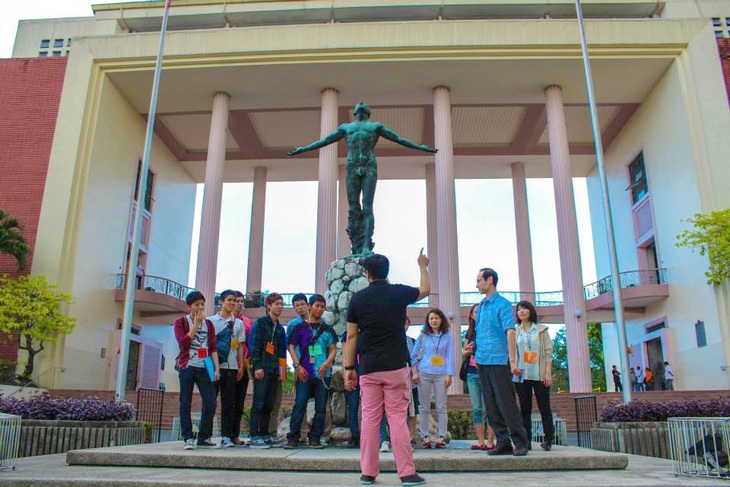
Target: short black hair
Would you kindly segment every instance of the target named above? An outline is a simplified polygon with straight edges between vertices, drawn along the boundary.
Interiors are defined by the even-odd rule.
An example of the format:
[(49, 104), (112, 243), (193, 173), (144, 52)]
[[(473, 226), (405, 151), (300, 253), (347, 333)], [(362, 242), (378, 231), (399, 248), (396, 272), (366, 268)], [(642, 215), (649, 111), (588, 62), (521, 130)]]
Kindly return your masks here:
[(292, 298), (292, 305), (293, 305), (298, 301), (305, 301), (305, 303), (307, 302), (307, 298), (305, 294), (303, 293), (296, 293)]
[(534, 306), (531, 302), (524, 300), (518, 302), (515, 308), (515, 314), (516, 322), (520, 324), (520, 320), (517, 315), (517, 311), (521, 308), (529, 310), (529, 322), (537, 324), (538, 320), (537, 312)]
[(230, 295), (234, 296), (234, 298), (239, 297), (236, 295), (237, 291), (229, 289), (223, 291), (220, 295), (220, 299), (221, 303)]
[(265, 299), (265, 304), (267, 307), (274, 304), (277, 300), (283, 300), (283, 298), (281, 294), (275, 292), (271, 292), (273, 293), (268, 294)]
[(373, 254), (365, 259), (362, 263), (362, 265), (371, 275), (372, 279), (386, 279), (389, 272), (389, 261), (387, 257), (381, 254)]
[(498, 281), (498, 275), (496, 271), (494, 269), (490, 268), (481, 268), (480, 271), (482, 277), (485, 281), (490, 277), (494, 278), (493, 279), (493, 284), (496, 288)]
[(238, 290), (234, 291), (235, 296), (237, 299), (240, 298), (244, 298), (244, 294), (240, 291), (236, 291)]
[(309, 299), (309, 305), (312, 305), (317, 302), (321, 302), (326, 304), (326, 302), (325, 297), (320, 294), (316, 294), (311, 295)]
[(201, 292), (197, 291), (190, 291), (192, 292), (188, 293), (185, 299), (187, 305), (190, 306), (197, 301), (202, 300), (205, 302), (205, 298), (203, 294)]

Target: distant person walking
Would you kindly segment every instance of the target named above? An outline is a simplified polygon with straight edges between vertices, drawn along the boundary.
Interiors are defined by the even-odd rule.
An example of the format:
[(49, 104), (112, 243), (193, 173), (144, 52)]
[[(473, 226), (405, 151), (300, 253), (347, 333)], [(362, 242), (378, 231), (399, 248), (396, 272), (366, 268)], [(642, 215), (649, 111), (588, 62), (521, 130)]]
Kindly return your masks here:
[(670, 368), (669, 362), (665, 361), (664, 364), (664, 374), (665, 386), (667, 391), (674, 391), (673, 383), (674, 379), (674, 375), (671, 366)]
[(614, 365), (613, 364), (611, 373), (612, 373), (615, 392), (622, 392), (623, 389), (622, 384), (621, 378), (621, 374), (617, 369), (616, 365)]

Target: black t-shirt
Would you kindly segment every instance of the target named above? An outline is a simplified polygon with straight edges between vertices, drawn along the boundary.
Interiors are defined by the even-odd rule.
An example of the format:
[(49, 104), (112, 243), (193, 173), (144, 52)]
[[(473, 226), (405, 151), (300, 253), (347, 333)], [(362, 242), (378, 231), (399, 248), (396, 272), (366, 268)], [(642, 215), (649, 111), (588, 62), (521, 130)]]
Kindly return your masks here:
[(407, 306), (417, 301), (420, 292), (418, 288), (398, 284), (394, 285), (383, 280), (372, 282), (368, 287), (354, 294), (351, 300), (347, 318), (348, 322), (358, 324), (359, 332), (357, 343), (360, 353), (360, 362), (359, 366), (361, 375), (373, 372), (397, 370), (406, 366), (407, 357), (405, 352), (407, 348), (404, 327)]

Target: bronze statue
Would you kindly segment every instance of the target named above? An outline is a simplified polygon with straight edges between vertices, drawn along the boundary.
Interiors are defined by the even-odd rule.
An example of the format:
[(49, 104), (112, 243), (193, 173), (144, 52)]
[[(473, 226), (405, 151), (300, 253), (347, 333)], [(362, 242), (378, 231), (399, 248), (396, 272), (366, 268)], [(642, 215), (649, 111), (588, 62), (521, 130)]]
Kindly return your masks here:
[[(374, 227), (373, 203), (377, 180), (377, 165), (374, 150), (380, 136), (406, 147), (436, 154), (437, 149), (415, 143), (401, 137), (381, 123), (369, 121), (371, 111), (368, 105), (361, 101), (355, 107), (354, 112), (355, 122), (341, 124), (333, 133), (320, 140), (303, 147), (296, 147), (286, 155), (292, 156), (323, 147), (336, 142), (343, 138), (347, 141), (348, 151), (346, 177), (346, 185), (349, 207), (348, 225), (347, 230), (351, 243), (351, 251), (353, 255), (371, 255), (374, 245), (372, 238)], [(362, 207), (360, 201), (362, 193)]]

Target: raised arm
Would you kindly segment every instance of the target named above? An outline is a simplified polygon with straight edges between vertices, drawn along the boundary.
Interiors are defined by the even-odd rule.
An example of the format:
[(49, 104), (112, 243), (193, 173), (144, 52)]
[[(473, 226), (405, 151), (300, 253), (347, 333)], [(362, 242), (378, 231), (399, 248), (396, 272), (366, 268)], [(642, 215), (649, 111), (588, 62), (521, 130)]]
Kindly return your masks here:
[(377, 130), (379, 134), (387, 139), (406, 147), (426, 152), (433, 153), (439, 152), (438, 149), (432, 148), (428, 146), (424, 145), (417, 144), (407, 139), (401, 137), (396, 133), (384, 125), (382, 124), (377, 124)]
[(342, 128), (342, 125), (333, 132), (322, 139), (303, 147), (296, 147), (291, 151), (286, 154), (289, 156), (294, 156), (306, 152), (318, 149), (336, 142), (343, 138), (345, 136), (345, 132)]

